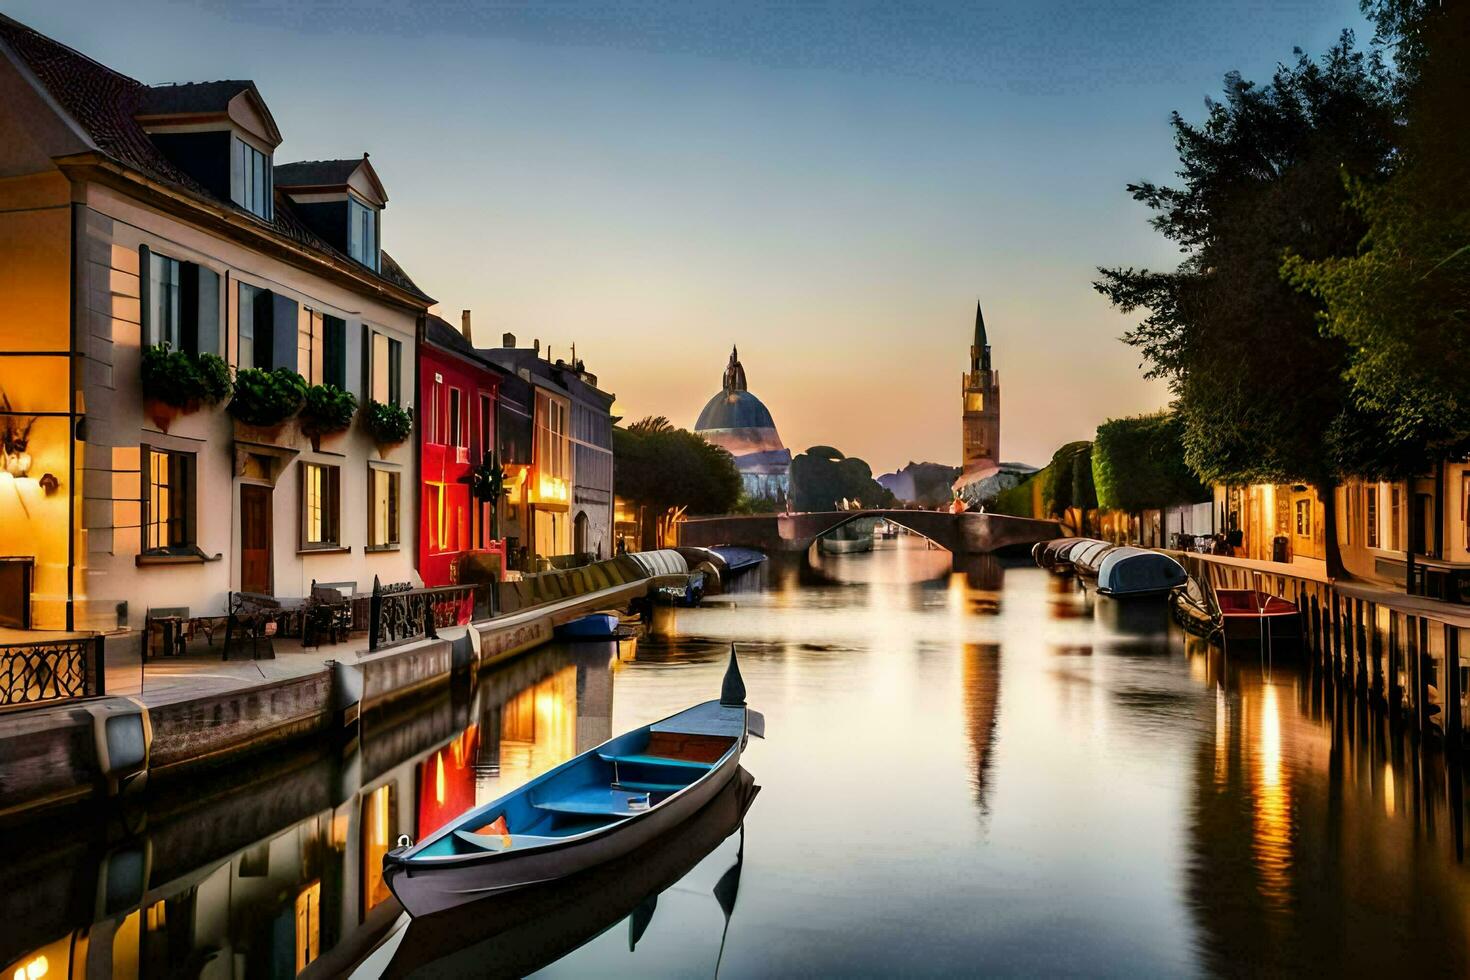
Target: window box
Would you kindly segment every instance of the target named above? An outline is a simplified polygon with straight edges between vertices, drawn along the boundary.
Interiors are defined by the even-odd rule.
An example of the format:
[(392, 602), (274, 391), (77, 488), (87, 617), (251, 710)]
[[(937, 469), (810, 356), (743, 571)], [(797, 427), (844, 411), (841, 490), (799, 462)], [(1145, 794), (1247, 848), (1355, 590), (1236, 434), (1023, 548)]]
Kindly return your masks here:
[(271, 426), (260, 426), (248, 424), (234, 418), (234, 438), (237, 443), (274, 447), (296, 451), (299, 445), (299, 427), (295, 419), (289, 419)]

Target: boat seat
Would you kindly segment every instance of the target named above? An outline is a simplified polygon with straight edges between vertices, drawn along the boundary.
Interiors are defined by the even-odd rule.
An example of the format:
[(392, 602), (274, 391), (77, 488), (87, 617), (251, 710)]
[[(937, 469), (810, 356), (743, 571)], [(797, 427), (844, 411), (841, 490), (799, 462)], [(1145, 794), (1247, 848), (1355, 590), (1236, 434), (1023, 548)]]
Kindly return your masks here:
[(555, 799), (545, 800), (533, 800), (532, 804), (536, 809), (554, 813), (627, 817), (646, 812), (648, 808), (633, 809), (628, 805), (635, 799), (640, 800), (647, 796), (647, 792), (634, 792), (606, 787), (589, 787), (569, 792)]
[[(536, 846), (560, 841), (562, 838), (525, 834), (497, 835), (488, 835), (456, 830), (454, 834), (456, 838), (479, 849), (489, 851), (502, 851), (525, 847)], [(509, 846), (505, 845), (508, 836), (510, 842)]]
[(634, 764), (667, 766), (700, 769), (706, 770), (712, 768), (712, 763), (643, 754), (613, 754), (599, 753), (599, 757), (604, 761), (622, 764)]

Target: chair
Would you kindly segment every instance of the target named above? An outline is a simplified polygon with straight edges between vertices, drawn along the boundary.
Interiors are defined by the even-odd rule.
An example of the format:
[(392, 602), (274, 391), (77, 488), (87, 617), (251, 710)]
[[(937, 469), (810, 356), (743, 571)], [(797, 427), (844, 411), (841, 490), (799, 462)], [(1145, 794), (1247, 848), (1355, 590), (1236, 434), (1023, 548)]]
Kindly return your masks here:
[(271, 637), (276, 633), (276, 621), (283, 611), (280, 601), (271, 596), (257, 593), (231, 592), (228, 598), (225, 641), (221, 659), (227, 660), (235, 646), (234, 639), (236, 635), (249, 639), (252, 659), (260, 659), (259, 648), (261, 640), (265, 641), (268, 659), (274, 659), (275, 654)]
[(317, 583), (312, 581), (308, 605), (304, 614), (303, 631), (303, 645), (316, 645), (309, 642), (319, 633), (325, 633), (329, 642), (335, 643), (345, 641), (351, 632), (353, 615), (352, 596), (356, 588), (356, 582)]
[(145, 663), (154, 649), (155, 628), (160, 642), (157, 651), (161, 656), (181, 656), (187, 653), (187, 643), (190, 621), (190, 611), (188, 607), (149, 607), (145, 614), (145, 630), (142, 656)]

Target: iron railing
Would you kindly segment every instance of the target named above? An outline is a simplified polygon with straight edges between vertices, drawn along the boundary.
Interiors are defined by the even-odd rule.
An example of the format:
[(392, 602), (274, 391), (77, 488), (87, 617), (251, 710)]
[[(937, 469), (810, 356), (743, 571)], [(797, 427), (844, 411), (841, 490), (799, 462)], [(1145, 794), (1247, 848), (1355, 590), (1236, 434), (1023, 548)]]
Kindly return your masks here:
[(469, 623), (474, 611), (476, 585), (456, 585), (427, 588), (414, 588), (406, 584), (383, 586), (375, 577), (369, 612), (369, 651), (377, 651), (421, 639), (437, 637), (437, 629)]
[(103, 638), (99, 636), (62, 640), (0, 645), (0, 709), (97, 696), (105, 693), (103, 661)]

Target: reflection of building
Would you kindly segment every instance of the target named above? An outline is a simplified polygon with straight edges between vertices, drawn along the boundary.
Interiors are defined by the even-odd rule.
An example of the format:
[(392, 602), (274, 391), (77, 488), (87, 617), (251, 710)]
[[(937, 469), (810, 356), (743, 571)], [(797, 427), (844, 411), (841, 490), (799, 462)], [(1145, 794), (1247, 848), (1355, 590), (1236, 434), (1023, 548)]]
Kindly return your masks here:
[(962, 691), (964, 702), (965, 728), (971, 752), (972, 784), (976, 803), (982, 813), (988, 813), (987, 784), (995, 742), (999, 702), (1001, 654), (998, 644), (965, 644), (962, 655)]
[(699, 415), (694, 431), (709, 442), (730, 451), (741, 474), (745, 495), (754, 498), (764, 498), (784, 502), (789, 491), (790, 452), (781, 441), (770, 413), (761, 401), (747, 389), (746, 375), (733, 347), (724, 376), (722, 390), (711, 398)]

